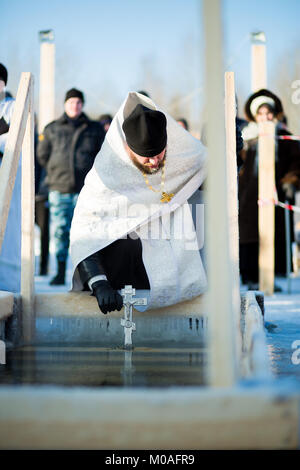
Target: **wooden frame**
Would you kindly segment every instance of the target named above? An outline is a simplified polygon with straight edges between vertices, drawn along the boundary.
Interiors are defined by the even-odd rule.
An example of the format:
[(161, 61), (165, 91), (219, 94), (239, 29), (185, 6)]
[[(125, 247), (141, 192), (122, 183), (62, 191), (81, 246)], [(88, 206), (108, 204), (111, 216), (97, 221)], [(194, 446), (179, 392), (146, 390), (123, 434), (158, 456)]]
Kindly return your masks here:
[(139, 449), (201, 450), (216, 449), (225, 450), (250, 449), (296, 449), (299, 445), (298, 439), (299, 397), (267, 386), (220, 388), (170, 388), (163, 391), (158, 389), (127, 389), (107, 388), (100, 390), (84, 387), (18, 387), (7, 386), (0, 389), (1, 408), (0, 413), (0, 449)]
[[(237, 344), (235, 330), (235, 317), (232, 298), (233, 286), (232, 282), (233, 266), (230, 252), (229, 237), (227, 175), (225, 136), (224, 107), (224, 91), (222, 53), (223, 40), (222, 35), (221, 8), (219, 0), (204, 0), (204, 7), (206, 51), (206, 62), (207, 120), (208, 162), (206, 230), (207, 249), (209, 291), (207, 295), (208, 305), (207, 309), (210, 313), (209, 332), (209, 383), (213, 386), (233, 386), (237, 379)], [(227, 122), (228, 135), (233, 135), (229, 115)], [(230, 140), (228, 147), (232, 145)]]
[(235, 326), (237, 363), (241, 363), (242, 348), (241, 325), (241, 312), (240, 289), (239, 254), (239, 236), (238, 213), (237, 163), (236, 152), (236, 122), (235, 124), (236, 115), (235, 78), (233, 72), (225, 72), (225, 120), (226, 142), (227, 185), (228, 203), (229, 235), (229, 242), (230, 260), (232, 268), (232, 304)]
[(22, 334), (24, 342), (30, 342), (33, 336), (34, 326), (34, 205), (34, 120), (33, 97), (33, 75), (30, 73), (22, 73), (20, 82), (17, 94), (15, 106), (5, 148), (2, 164), (0, 170), (0, 251), (3, 242), (9, 210), (13, 190), (22, 147), (22, 241), (21, 264), (21, 286), (22, 308)]
[(259, 240), (259, 289), (268, 295), (272, 295), (274, 291), (275, 247), (274, 248), (275, 238), (275, 208), (273, 204), (275, 187), (275, 124), (271, 121), (259, 123), (259, 129), (258, 152), (259, 157), (258, 170), (258, 191), (260, 204), (258, 212)]
[[(277, 388), (274, 382), (267, 383), (269, 375), (262, 318), (253, 293), (247, 295), (246, 310), (243, 320), (243, 377), (255, 378), (257, 384), (247, 387), (247, 382), (236, 385), (240, 375), (237, 363), (240, 352), (240, 339), (235, 331), (240, 321), (234, 291), (238, 285), (236, 207), (236, 187), (234, 105), (234, 85), (232, 73), (226, 74), (225, 86), (226, 120), (226, 154), (224, 125), (221, 12), (219, 0), (204, 0), (204, 10), (207, 50), (208, 134), (209, 157), (208, 200), (208, 262), (210, 289), (208, 295), (209, 317), (211, 325), (209, 349), (210, 353), (209, 369), (211, 387), (183, 389), (174, 387), (163, 390), (135, 389), (110, 389), (98, 390), (86, 388), (48, 387), (23, 387), (3, 386), (0, 390), (0, 447), (8, 448), (137, 449), (293, 449), (299, 447), (299, 392), (283, 386)], [(0, 171), (0, 223), (2, 240), (22, 141), (27, 123), (23, 152), (23, 163), (28, 179), (23, 181), (24, 212), (28, 212), (23, 220), (22, 284), (23, 306), (27, 312), (23, 318), (23, 328), (26, 338), (30, 338), (34, 317), (30, 306), (33, 298), (32, 274), (33, 208), (32, 81), (30, 74), (23, 74), (17, 98), (16, 108), (4, 158), (5, 165)]]

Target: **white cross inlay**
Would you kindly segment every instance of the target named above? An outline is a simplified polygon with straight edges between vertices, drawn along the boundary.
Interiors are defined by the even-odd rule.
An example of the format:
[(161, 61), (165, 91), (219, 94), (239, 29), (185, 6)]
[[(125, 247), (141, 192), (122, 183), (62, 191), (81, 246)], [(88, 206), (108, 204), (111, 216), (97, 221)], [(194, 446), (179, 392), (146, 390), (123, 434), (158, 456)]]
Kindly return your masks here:
[(126, 285), (124, 289), (121, 290), (121, 295), (123, 296), (124, 312), (124, 317), (121, 321), (121, 325), (124, 327), (125, 343), (125, 349), (132, 349), (132, 331), (136, 331), (136, 326), (132, 319), (132, 315), (133, 305), (147, 305), (147, 298), (133, 298), (135, 295), (135, 290), (131, 285)]

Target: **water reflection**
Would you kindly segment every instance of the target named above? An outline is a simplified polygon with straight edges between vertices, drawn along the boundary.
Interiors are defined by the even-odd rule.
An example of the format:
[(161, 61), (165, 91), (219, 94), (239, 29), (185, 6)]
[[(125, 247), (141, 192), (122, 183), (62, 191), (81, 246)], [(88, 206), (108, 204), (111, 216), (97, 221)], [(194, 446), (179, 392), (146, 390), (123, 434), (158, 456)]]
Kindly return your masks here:
[(163, 387), (176, 385), (181, 386), (204, 385), (204, 362), (206, 358), (205, 350), (201, 348), (145, 348), (139, 347), (129, 351), (118, 348), (110, 348), (86, 346), (60, 346), (27, 346), (7, 352), (7, 364), (0, 366), (0, 384), (22, 385), (29, 384), (36, 384), (103, 387), (108, 386), (148, 386)]

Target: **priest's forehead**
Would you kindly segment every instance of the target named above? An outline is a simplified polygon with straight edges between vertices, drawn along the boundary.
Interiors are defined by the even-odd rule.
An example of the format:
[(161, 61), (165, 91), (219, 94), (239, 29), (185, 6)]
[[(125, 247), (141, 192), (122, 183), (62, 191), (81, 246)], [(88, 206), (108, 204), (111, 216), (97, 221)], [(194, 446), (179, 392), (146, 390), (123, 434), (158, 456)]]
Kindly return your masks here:
[(159, 159), (163, 158), (166, 152), (166, 147), (159, 153), (155, 155), (150, 157), (148, 156), (141, 155), (132, 151), (129, 147), (128, 147), (130, 151), (134, 156), (145, 159), (154, 159), (158, 158)]

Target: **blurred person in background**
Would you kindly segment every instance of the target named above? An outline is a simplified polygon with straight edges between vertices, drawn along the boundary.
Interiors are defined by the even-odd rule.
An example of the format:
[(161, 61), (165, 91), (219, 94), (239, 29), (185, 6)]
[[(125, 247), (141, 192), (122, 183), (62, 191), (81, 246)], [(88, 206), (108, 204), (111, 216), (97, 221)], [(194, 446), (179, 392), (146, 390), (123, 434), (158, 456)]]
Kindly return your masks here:
[[(263, 88), (250, 96), (245, 105), (245, 113), (249, 122), (247, 126), (243, 128), (242, 134), (244, 142), (244, 148), (240, 154), (242, 161), (239, 171), (239, 225), (240, 247), (240, 270), (243, 283), (248, 285), (248, 289), (258, 289), (258, 267), (259, 245), (258, 220), (258, 123), (265, 121), (273, 121), (276, 125), (276, 136), (291, 134), (286, 127), (282, 104), (279, 98), (273, 93)], [(276, 140), (275, 169), (275, 183), (279, 201), (288, 200), (290, 204), (294, 204), (294, 191), (300, 188), (300, 147), (298, 141)], [(286, 274), (285, 214), (283, 208), (275, 207), (275, 274), (283, 276)], [(294, 236), (293, 221), (293, 212), (289, 211), (292, 241)], [(275, 291), (279, 291), (281, 287), (275, 286)]]
[(189, 126), (187, 120), (184, 118), (179, 118), (178, 120), (177, 118), (177, 123), (181, 125), (185, 130), (189, 131)]
[(110, 114), (102, 114), (99, 118), (99, 122), (100, 122), (104, 129), (104, 130), (106, 134), (109, 128), (113, 118), (112, 117)]
[(50, 219), (54, 229), (54, 236), (55, 252), (57, 263), (57, 272), (54, 278), (50, 281), (50, 285), (61, 285), (65, 283), (66, 264), (68, 256), (70, 228), (75, 205), (86, 175), (92, 167), (94, 160), (102, 145), (105, 135), (103, 127), (99, 122), (90, 120), (82, 110), (84, 105), (84, 94), (79, 90), (72, 88), (66, 93), (64, 105), (64, 112), (62, 116), (45, 127), (44, 132), (40, 135), (37, 150), (37, 159), (41, 166), (45, 167), (47, 175), (46, 182), (49, 188)]

